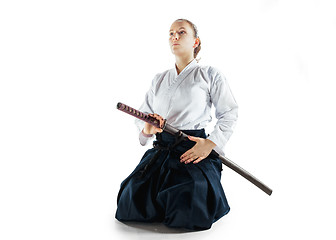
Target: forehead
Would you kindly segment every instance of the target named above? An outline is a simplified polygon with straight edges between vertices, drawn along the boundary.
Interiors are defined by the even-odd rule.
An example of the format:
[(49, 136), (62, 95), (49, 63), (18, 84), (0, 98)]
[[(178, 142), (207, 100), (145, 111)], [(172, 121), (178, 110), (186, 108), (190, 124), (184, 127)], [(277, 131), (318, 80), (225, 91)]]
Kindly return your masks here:
[(179, 20), (180, 21), (176, 21), (171, 25), (170, 30), (170, 31), (174, 31), (178, 30), (182, 28), (191, 30), (191, 28), (190, 24), (185, 21)]

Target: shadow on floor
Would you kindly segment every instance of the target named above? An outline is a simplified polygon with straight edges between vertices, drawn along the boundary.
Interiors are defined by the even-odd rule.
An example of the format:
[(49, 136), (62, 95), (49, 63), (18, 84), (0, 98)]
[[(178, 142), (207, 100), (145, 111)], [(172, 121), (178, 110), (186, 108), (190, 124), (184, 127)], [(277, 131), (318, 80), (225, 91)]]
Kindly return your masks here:
[(187, 229), (179, 228), (170, 228), (161, 223), (150, 223), (130, 222), (120, 222), (116, 220), (115, 220), (121, 228), (124, 228), (124, 231), (129, 231), (132, 229), (136, 231), (147, 232), (157, 233), (170, 234), (176, 234), (191, 233), (196, 232)]

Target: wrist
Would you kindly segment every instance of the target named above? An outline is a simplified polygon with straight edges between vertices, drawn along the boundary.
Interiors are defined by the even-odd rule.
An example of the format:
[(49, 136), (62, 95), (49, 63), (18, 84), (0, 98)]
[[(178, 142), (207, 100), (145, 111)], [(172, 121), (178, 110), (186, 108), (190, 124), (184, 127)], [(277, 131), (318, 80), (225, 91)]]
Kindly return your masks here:
[(147, 133), (144, 131), (144, 128), (141, 132), (142, 135), (146, 137), (148, 137), (148, 138), (153, 136), (153, 134)]
[(210, 140), (209, 139), (205, 139), (209, 147), (211, 147), (213, 150), (216, 146), (216, 144)]

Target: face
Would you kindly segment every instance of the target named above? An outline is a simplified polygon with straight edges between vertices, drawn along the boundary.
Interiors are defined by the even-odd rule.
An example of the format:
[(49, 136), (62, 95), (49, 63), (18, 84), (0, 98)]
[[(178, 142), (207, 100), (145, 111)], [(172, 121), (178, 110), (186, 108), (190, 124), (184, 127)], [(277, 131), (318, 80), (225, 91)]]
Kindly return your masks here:
[(169, 33), (169, 43), (172, 53), (177, 56), (186, 56), (191, 54), (193, 56), (194, 49), (198, 46), (199, 41), (198, 39), (194, 37), (194, 32), (190, 24), (184, 21), (175, 21), (171, 26)]

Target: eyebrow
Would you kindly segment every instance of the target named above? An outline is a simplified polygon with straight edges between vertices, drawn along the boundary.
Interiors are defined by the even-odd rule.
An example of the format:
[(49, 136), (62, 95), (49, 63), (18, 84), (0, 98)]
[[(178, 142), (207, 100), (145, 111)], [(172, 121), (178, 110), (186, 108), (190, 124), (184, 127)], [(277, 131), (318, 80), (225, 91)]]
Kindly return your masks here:
[[(184, 29), (185, 31), (185, 28), (184, 27), (180, 27), (178, 30)], [(171, 28), (170, 31), (173, 31)]]

